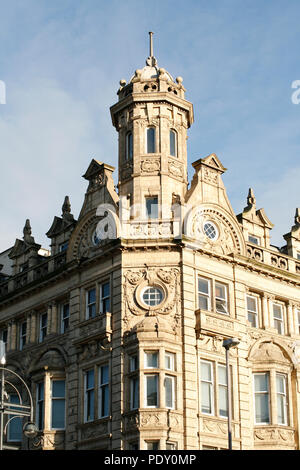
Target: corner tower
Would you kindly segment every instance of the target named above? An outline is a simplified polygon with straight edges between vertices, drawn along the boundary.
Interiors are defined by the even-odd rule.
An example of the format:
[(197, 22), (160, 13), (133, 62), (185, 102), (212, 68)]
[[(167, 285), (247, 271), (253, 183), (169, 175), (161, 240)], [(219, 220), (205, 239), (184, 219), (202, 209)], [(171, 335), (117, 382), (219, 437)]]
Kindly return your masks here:
[(171, 207), (174, 200), (183, 202), (187, 188), (187, 130), (193, 122), (193, 105), (185, 99), (185, 90), (183, 86), (181, 77), (177, 77), (175, 81), (165, 69), (158, 67), (156, 59), (153, 54), (152, 33), (149, 33), (150, 39), (150, 54), (143, 69), (137, 69), (128, 83), (124, 80), (120, 80), (120, 87), (118, 91), (119, 101), (111, 107), (111, 115), (113, 124), (119, 134), (119, 167), (118, 186), (120, 198), (126, 198), (130, 207), (134, 207), (135, 211), (131, 213), (131, 219), (140, 218), (156, 218), (165, 220), (172, 218)]

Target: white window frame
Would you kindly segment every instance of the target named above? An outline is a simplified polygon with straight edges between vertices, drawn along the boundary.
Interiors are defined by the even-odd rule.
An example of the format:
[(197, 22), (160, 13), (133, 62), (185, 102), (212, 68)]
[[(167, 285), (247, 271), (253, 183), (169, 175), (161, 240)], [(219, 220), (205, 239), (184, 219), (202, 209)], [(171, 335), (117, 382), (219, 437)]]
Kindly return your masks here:
[[(158, 369), (159, 367), (159, 354), (158, 350), (152, 350), (154, 351), (148, 350), (144, 352), (144, 368), (147, 369)], [(155, 366), (148, 365), (148, 355), (155, 355), (157, 359), (157, 362)]]
[[(157, 194), (155, 195), (151, 195), (153, 196), (147, 195), (146, 194), (144, 203), (145, 202), (144, 206), (145, 214), (145, 218), (150, 221), (159, 219), (159, 199)], [(155, 204), (151, 204), (151, 208), (152, 206), (156, 206), (157, 208), (157, 214), (154, 213), (153, 208), (149, 213), (147, 203), (148, 200), (154, 200), (158, 202)]]
[[(258, 307), (258, 298), (257, 296), (252, 294), (253, 293), (248, 293), (250, 294), (246, 294), (246, 301), (247, 319), (252, 327), (256, 328), (259, 326), (258, 317), (259, 312)], [(254, 299), (255, 301), (256, 310), (254, 311), (250, 310), (248, 307), (248, 298)], [(253, 326), (249, 319), (249, 314), (255, 316), (255, 325)]]
[(171, 352), (166, 351), (165, 354), (165, 369), (168, 371), (175, 371), (175, 362), (176, 354)]
[[(48, 321), (48, 313), (46, 312), (44, 312), (40, 314), (39, 321), (39, 342), (43, 342), (45, 339), (47, 335)], [(44, 326), (43, 323), (43, 318), (46, 318), (46, 323)]]
[[(60, 330), (63, 335), (69, 328), (70, 310), (70, 306), (69, 302), (65, 302), (67, 303), (61, 304), (60, 309)], [(65, 315), (65, 307), (68, 306), (68, 315)], [(68, 324), (66, 327), (66, 319)]]
[[(98, 417), (100, 418), (104, 418), (109, 416), (110, 414), (110, 370), (108, 362), (107, 364), (103, 364), (99, 366), (98, 378), (99, 382), (98, 395)], [(103, 399), (105, 395), (105, 393), (103, 393), (103, 390), (107, 390), (108, 398), (107, 409), (105, 413), (102, 413), (102, 410), (104, 402)], [(107, 375), (108, 377), (106, 382), (102, 382), (102, 369), (105, 369), (103, 368), (107, 368)]]
[[(270, 372), (268, 371), (263, 371), (261, 372), (254, 372), (253, 375), (253, 386), (254, 406), (254, 421), (255, 425), (270, 425), (271, 423), (271, 407), (270, 400), (271, 396), (270, 383)], [(269, 420), (267, 421), (257, 421), (256, 418), (256, 395), (260, 395), (262, 394), (267, 394), (268, 396), (268, 414)], [(256, 391), (255, 388), (255, 377), (259, 375), (266, 375), (268, 379), (268, 385), (267, 390), (263, 391)]]
[[(27, 338), (27, 320), (25, 320), (20, 323), (19, 340), (19, 342), (20, 350), (24, 350), (23, 349), (26, 344)], [(25, 332), (24, 334), (23, 327), (25, 324)]]
[[(277, 424), (279, 425), (283, 425), (287, 426), (288, 424), (288, 404), (287, 383), (287, 375), (283, 373), (280, 372), (276, 372), (276, 396), (277, 416)], [(279, 397), (283, 402), (284, 416), (283, 415), (284, 421), (285, 422), (279, 422), (279, 412), (278, 401)], [(284, 390), (283, 392), (278, 391), (277, 382), (277, 378), (280, 378), (278, 377), (283, 378)]]
[[(100, 314), (106, 313), (111, 311), (111, 287), (110, 280), (108, 280), (106, 281), (101, 283), (99, 287), (100, 299)], [(109, 292), (108, 295), (104, 296), (103, 293), (103, 286), (107, 285), (108, 283), (108, 288)], [(104, 303), (108, 298), (109, 302), (109, 309), (105, 312), (103, 307)]]
[[(85, 370), (83, 375), (84, 383), (84, 422), (91, 422), (95, 420), (95, 372), (94, 368), (90, 368), (92, 369)], [(87, 406), (90, 395), (92, 395), (93, 399), (93, 409), (94, 413), (92, 418), (88, 419), (87, 412)], [(87, 377), (89, 372), (93, 372), (93, 387), (87, 387)]]
[[(282, 304), (278, 302), (272, 302), (272, 307), (273, 323), (274, 327), (278, 332), (278, 334), (284, 335), (285, 333), (284, 314), (284, 308)], [(282, 318), (276, 318), (275, 316), (274, 307), (280, 307), (281, 317)], [(280, 332), (279, 329), (275, 325), (281, 325)]]
[[(201, 397), (201, 401), (200, 405), (201, 413), (206, 414), (204, 415), (214, 416), (215, 414), (215, 393), (214, 372), (214, 365), (212, 361), (204, 360), (206, 359), (201, 359), (200, 362), (200, 379)], [(203, 383), (208, 384), (209, 388), (209, 395), (211, 406), (211, 411), (209, 412), (203, 411), (202, 406), (202, 385)], [(210, 374), (211, 378), (212, 379), (208, 380), (202, 378), (201, 369), (202, 363), (205, 363), (209, 365), (210, 369)]]
[[(91, 319), (96, 317), (96, 309), (97, 297), (96, 299), (97, 294), (96, 287), (92, 287), (86, 290), (86, 320)], [(95, 301), (91, 302), (89, 302), (89, 293), (94, 290), (95, 292)], [(94, 311), (94, 315), (91, 315), (90, 317), (90, 307), (92, 306), (95, 305)]]
[[(170, 409), (175, 409), (175, 388), (176, 390), (175, 383), (176, 379), (175, 376), (168, 374), (166, 374), (164, 378), (164, 388), (165, 408)], [(167, 389), (166, 382), (168, 379), (171, 383), (171, 403), (169, 406), (167, 403)]]
[[(224, 315), (229, 315), (228, 302), (228, 285), (224, 283), (217, 280), (215, 282), (215, 308), (217, 313)], [(218, 297), (216, 294), (216, 289), (217, 285), (223, 286), (224, 288), (225, 294), (225, 298)], [(225, 310), (225, 312), (218, 310), (217, 305), (217, 301), (225, 302), (224, 308)]]
[[(51, 405), (50, 414), (51, 430), (64, 430), (66, 427), (66, 380), (63, 378), (52, 378), (51, 381)], [(62, 427), (53, 427), (53, 420), (52, 422), (53, 414), (53, 402), (57, 400), (64, 401), (64, 426)], [(58, 381), (60, 381), (64, 382), (65, 392), (64, 396), (58, 397), (53, 397), (53, 383)]]
[[(198, 275), (198, 308), (201, 309), (199, 300), (200, 296), (206, 299), (207, 301), (207, 311), (211, 311), (212, 299), (212, 293), (211, 284), (211, 280), (202, 276)], [(206, 293), (202, 291), (200, 291), (199, 286), (199, 280), (207, 282), (208, 287), (208, 293)]]
[[(226, 366), (226, 365), (219, 363), (215, 366), (217, 366), (217, 388), (218, 412), (218, 416), (220, 417), (227, 418), (228, 416), (228, 407), (227, 398), (228, 380)], [(220, 409), (220, 394), (221, 396), (220, 389), (225, 390), (226, 396), (226, 414), (221, 414)], [(220, 371), (219, 373), (220, 368), (224, 369), (225, 370), (226, 382), (221, 382), (220, 377)]]
[[(152, 408), (154, 409), (159, 407), (160, 398), (159, 395), (159, 373), (148, 373), (144, 375), (144, 402), (145, 408)], [(148, 379), (154, 377), (156, 378), (156, 405), (148, 405), (147, 400), (148, 395), (147, 390), (148, 392), (148, 385), (147, 387), (148, 381)]]

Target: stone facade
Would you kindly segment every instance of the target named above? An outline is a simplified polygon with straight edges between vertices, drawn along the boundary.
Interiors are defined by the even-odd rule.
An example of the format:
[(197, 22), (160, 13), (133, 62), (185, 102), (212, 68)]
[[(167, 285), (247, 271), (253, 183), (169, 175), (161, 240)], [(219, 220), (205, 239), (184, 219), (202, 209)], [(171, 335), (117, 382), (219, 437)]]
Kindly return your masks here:
[(136, 71), (129, 83), (121, 80), (117, 103), (111, 107), (112, 121), (119, 135), (119, 162), (118, 185), (114, 186), (112, 166), (92, 160), (84, 176), (88, 183), (83, 205), (77, 221), (73, 217), (68, 196), (64, 201), (61, 217), (55, 217), (47, 234), (52, 252), (43, 251), (32, 235), (29, 219), (25, 224), (22, 241), (17, 239), (13, 247), (0, 254), (0, 338), (6, 343), (7, 367), (21, 375), (32, 391), (39, 435), (28, 444), (11, 424), (7, 426), (5, 440), (21, 448), (81, 450), (90, 449), (227, 449), (227, 412), (224, 338), (237, 337), (240, 344), (229, 352), (233, 397), (233, 449), (299, 449), (300, 385), (300, 222), (298, 208), (291, 232), (285, 235), (286, 246), (279, 248), (270, 245), (270, 231), (273, 226), (262, 209), (257, 209), (253, 189), (249, 190), (247, 205), (241, 215), (234, 214), (222, 180), (225, 169), (217, 156), (212, 154), (193, 163), (195, 172), (189, 187), (187, 177), (187, 130), (193, 122), (193, 105), (186, 100), (181, 76), (174, 80), (166, 70), (158, 67), (152, 52), (144, 68)]

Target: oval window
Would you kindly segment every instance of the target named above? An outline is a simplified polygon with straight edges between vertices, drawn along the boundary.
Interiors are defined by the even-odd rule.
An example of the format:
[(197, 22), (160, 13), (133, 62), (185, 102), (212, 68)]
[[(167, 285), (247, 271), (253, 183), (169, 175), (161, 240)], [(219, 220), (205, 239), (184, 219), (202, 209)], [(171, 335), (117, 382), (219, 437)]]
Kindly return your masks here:
[(160, 288), (152, 286), (151, 287), (147, 287), (143, 290), (142, 295), (142, 299), (144, 303), (145, 304), (149, 306), (156, 306), (160, 304), (163, 300), (164, 296), (163, 292)]
[(203, 230), (206, 236), (211, 240), (215, 240), (217, 239), (219, 234), (216, 226), (213, 222), (209, 221), (206, 221), (203, 226)]

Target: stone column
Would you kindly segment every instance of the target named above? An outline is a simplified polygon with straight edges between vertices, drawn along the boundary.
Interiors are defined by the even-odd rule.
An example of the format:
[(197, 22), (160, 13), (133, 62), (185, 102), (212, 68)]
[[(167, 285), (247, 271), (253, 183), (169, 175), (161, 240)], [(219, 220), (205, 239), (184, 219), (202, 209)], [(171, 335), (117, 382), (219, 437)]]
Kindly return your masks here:
[(290, 301), (289, 300), (286, 306), (287, 327), (287, 334), (289, 335), (293, 335), (295, 331), (294, 326), (294, 318), (295, 304)]
[(274, 369), (270, 369), (269, 382), (269, 393), (270, 413), (270, 423), (277, 425), (277, 402), (276, 397), (276, 373)]
[(37, 315), (35, 311), (32, 311), (30, 315), (30, 326), (28, 334), (29, 334), (29, 342), (31, 343), (35, 343), (37, 339), (36, 336), (36, 329)]
[(51, 330), (52, 314), (52, 303), (49, 303), (47, 306), (47, 335), (51, 334)]
[(52, 303), (51, 320), (51, 333), (55, 334), (56, 333), (58, 332), (58, 304), (55, 302)]
[(269, 327), (269, 305), (268, 298), (267, 294), (263, 294), (262, 301), (262, 327), (265, 329)]

